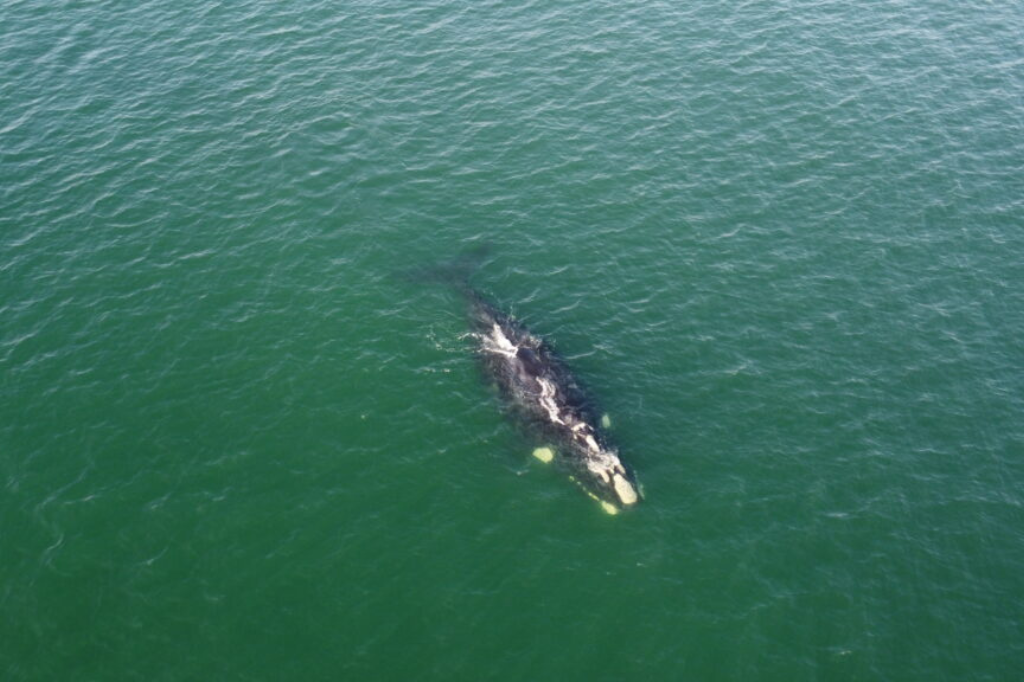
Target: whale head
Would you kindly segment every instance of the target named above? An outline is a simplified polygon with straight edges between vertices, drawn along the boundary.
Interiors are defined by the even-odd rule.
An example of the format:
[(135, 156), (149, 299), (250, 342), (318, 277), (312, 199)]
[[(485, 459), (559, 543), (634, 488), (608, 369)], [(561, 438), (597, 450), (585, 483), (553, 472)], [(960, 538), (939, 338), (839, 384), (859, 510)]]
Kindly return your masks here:
[(625, 467), (614, 452), (602, 450), (600, 456), (587, 458), (585, 477), (580, 481), (588, 492), (601, 503), (605, 511), (613, 514), (623, 509), (636, 505), (641, 499), (640, 488), (633, 473)]

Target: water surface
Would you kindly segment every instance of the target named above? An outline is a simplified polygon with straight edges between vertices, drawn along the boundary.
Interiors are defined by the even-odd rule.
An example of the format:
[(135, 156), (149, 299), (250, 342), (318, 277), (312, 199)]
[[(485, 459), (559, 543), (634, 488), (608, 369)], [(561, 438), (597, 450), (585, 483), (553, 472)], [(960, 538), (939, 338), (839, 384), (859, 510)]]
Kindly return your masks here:
[[(68, 2), (19, 0), (0, 8), (0, 665), (4, 680), (357, 679), (1008, 680), (1024, 668), (1024, 352), (1024, 232), (1024, 13), (1016, 3), (893, 2), (452, 2)], [(457, 292), (403, 275), (489, 244), (472, 282), (555, 345), (613, 420), (613, 437), (644, 483), (647, 499), (635, 512), (610, 518), (568, 481), (528, 456), (533, 444), (504, 419), (476, 364)]]

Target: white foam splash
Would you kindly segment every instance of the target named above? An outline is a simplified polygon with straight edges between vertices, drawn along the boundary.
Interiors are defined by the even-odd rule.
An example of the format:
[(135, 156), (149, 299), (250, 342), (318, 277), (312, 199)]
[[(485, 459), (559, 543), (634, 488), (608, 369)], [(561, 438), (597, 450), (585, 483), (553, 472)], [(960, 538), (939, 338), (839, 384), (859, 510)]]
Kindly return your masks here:
[(499, 324), (493, 324), (491, 335), (485, 338), (485, 350), (501, 354), (510, 357), (515, 357), (519, 347), (515, 345), (508, 339)]

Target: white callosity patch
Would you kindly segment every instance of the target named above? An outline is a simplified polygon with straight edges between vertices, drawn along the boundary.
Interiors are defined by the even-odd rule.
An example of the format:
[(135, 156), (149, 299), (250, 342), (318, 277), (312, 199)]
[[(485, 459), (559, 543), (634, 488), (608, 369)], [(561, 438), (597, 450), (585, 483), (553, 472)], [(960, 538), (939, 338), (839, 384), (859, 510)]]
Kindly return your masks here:
[(638, 498), (635, 488), (628, 480), (618, 473), (613, 474), (614, 488), (621, 501), (626, 505), (630, 505), (636, 503)]
[(635, 488), (626, 476), (625, 469), (614, 452), (598, 449), (597, 451), (588, 453), (586, 465), (592, 473), (606, 483), (611, 485), (620, 501), (625, 505), (635, 504), (638, 500), (638, 495)]

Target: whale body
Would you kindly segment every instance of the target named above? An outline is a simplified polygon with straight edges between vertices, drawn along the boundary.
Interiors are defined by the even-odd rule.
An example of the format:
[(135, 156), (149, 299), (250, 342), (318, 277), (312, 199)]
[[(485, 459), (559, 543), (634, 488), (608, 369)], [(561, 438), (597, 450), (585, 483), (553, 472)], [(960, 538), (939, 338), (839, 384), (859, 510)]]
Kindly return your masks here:
[(634, 473), (621, 461), (615, 447), (611, 445), (595, 417), (589, 401), (562, 360), (545, 341), (488, 302), (478, 292), (468, 289), (464, 292), (470, 298), (473, 335), (479, 343), (479, 352), (485, 372), (495, 381), (504, 400), (543, 441), (554, 446), (554, 450), (540, 447), (534, 454), (545, 462), (553, 458), (566, 467), (572, 478), (610, 514), (636, 504), (641, 496)]

